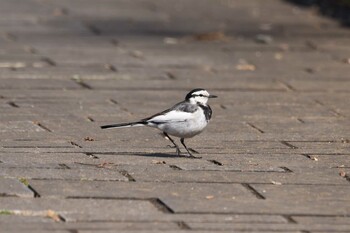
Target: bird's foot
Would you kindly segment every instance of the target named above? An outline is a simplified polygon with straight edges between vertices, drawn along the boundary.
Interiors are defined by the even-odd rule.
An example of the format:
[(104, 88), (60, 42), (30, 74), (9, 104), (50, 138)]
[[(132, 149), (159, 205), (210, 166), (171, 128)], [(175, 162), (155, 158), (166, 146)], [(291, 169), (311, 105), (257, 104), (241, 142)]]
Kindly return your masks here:
[(176, 151), (177, 155), (180, 156), (181, 156), (181, 152), (179, 148), (177, 146)]
[(195, 156), (189, 151), (193, 151), (189, 148), (187, 149), (186, 147), (188, 154), (187, 158), (188, 157), (189, 158), (196, 159), (200, 159), (203, 157), (199, 156)]
[(167, 147), (174, 148), (176, 149), (176, 154), (179, 156), (181, 156), (181, 152), (179, 148), (177, 146), (171, 145), (167, 145)]
[(199, 156), (195, 156), (191, 154), (190, 153), (188, 157), (187, 155), (188, 158), (195, 159), (200, 159), (203, 157)]
[(188, 148), (188, 150), (196, 154), (200, 154), (201, 153), (196, 150), (192, 148)]

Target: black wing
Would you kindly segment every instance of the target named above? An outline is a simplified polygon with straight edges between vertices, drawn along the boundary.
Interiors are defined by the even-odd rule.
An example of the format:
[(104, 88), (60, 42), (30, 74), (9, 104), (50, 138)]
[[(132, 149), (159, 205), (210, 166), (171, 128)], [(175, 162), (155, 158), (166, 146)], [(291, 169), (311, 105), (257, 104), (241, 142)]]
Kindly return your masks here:
[(147, 118), (140, 120), (143, 121), (147, 121), (157, 116), (166, 114), (167, 113), (174, 110), (177, 111), (181, 111), (191, 113), (195, 112), (198, 108), (198, 106), (194, 104), (191, 104), (187, 101), (183, 101), (179, 103), (178, 103), (172, 107), (166, 110), (151, 116)]

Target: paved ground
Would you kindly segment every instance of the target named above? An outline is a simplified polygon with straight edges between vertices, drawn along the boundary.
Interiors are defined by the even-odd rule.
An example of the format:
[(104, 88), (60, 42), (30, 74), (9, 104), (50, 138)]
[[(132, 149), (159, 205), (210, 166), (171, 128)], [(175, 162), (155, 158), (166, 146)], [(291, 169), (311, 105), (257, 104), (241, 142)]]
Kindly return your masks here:
[[(77, 233), (100, 232), (252, 232), (350, 232), (350, 46), (350, 30), (339, 26), (337, 22), (320, 16), (311, 9), (300, 9), (286, 2), (277, 0), (184, 0), (178, 1), (152, 0), (0, 0), (0, 232), (38, 232)], [(181, 100), (188, 91), (196, 87), (203, 87), (221, 97), (212, 101), (213, 119), (205, 133), (187, 142), (202, 153), (203, 159), (177, 158), (165, 139), (155, 129), (141, 128), (102, 131), (99, 126), (103, 124), (136, 120), (153, 114)]]

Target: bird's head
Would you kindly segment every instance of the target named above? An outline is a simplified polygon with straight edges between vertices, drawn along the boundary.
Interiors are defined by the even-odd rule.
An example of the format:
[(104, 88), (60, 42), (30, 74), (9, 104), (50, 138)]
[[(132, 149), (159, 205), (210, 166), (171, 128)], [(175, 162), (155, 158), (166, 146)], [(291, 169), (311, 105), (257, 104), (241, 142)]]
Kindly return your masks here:
[(205, 105), (208, 101), (209, 98), (216, 98), (218, 97), (214, 95), (210, 95), (209, 92), (204, 89), (198, 88), (191, 91), (187, 94), (185, 99), (191, 102), (192, 103), (197, 103)]

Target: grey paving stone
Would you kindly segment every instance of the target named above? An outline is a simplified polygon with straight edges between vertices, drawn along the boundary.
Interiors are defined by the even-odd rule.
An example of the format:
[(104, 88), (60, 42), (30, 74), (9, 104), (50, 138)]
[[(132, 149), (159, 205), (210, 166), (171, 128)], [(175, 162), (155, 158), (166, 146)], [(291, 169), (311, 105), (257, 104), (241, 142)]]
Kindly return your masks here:
[[(21, 139), (14, 141), (10, 140), (4, 141), (2, 143), (2, 147), (5, 148), (48, 148), (46, 147), (53, 148), (74, 148), (75, 146), (71, 143), (67, 141), (61, 140), (56, 140), (52, 141), (48, 140), (49, 141), (33, 140), (19, 140)], [(39, 127), (37, 127), (43, 130), (45, 130), (43, 128)]]
[[(17, 228), (15, 227), (19, 225), (17, 224), (32, 223), (50, 223), (54, 222), (54, 220), (50, 218), (46, 217), (34, 216), (24, 216), (12, 214), (1, 214), (0, 217), (0, 223), (3, 225), (12, 225), (13, 228)], [(10, 232), (12, 231), (10, 230), (9, 230)]]
[[(138, 182), (132, 184), (124, 183), (116, 183), (112, 182), (100, 183), (97, 181), (75, 181), (69, 180), (65, 181), (53, 180), (29, 180), (32, 187), (39, 193), (44, 196), (54, 197), (79, 196), (96, 196), (127, 197), (131, 195), (140, 195), (145, 192), (132, 194), (127, 191), (119, 193), (112, 192), (114, 189), (120, 187), (137, 187), (137, 183), (141, 181), (145, 187), (155, 182), (155, 187), (162, 186), (167, 187), (174, 182), (179, 182), (181, 185), (177, 187), (186, 187), (192, 183), (194, 187), (202, 188), (219, 187), (224, 187), (229, 184), (235, 187), (239, 187), (237, 191), (238, 193), (243, 191), (241, 187), (235, 183), (246, 183), (250, 184), (261, 183), (279, 186), (282, 185), (290, 185), (294, 184), (299, 185), (328, 185), (328, 189), (332, 189), (336, 190), (338, 186), (341, 189), (348, 184), (345, 178), (340, 177), (337, 171), (332, 174), (322, 175), (322, 172), (314, 173), (316, 172), (293, 174), (295, 173), (279, 174), (245, 173), (201, 172), (194, 172), (162, 170), (156, 170), (154, 173), (162, 174), (160, 172), (172, 174), (166, 176), (162, 175), (149, 177), (146, 171), (144, 177), (138, 176), (134, 173), (129, 171), (129, 174)], [(159, 196), (147, 189), (149, 197)], [(96, 185), (101, 188), (99, 190), (91, 189)], [(176, 193), (177, 185), (169, 190), (174, 189)], [(216, 195), (208, 193), (207, 196), (211, 196)], [(310, 186), (302, 186), (307, 188)], [(162, 187), (159, 192), (164, 189)], [(236, 197), (239, 198), (240, 194)], [(183, 189), (181, 192), (185, 192)], [(217, 193), (217, 191), (212, 192)]]
[[(191, 232), (191, 230), (180, 230), (176, 231), (169, 231), (169, 233), (180, 232), (178, 233), (187, 232)], [(226, 233), (231, 231), (221, 231), (223, 230), (213, 231), (211, 229), (211, 232), (215, 232)], [(297, 233), (299, 232), (293, 231), (281, 231), (284, 233)], [(154, 232), (158, 233), (156, 232), (160, 232), (162, 231), (140, 231), (142, 232), (147, 233)], [(122, 230), (122, 233), (126, 232), (129, 233), (134, 233), (135, 231), (125, 231), (123, 232)], [(207, 232), (206, 230), (202, 231), (197, 231), (198, 233)], [(258, 233), (255, 231), (249, 231), (253, 233)], [(234, 231), (237, 232), (247, 232), (245, 231)], [(110, 233), (110, 231), (105, 231), (108, 233)], [(139, 231), (137, 231), (137, 232), (141, 232)]]
[[(176, 230), (180, 228), (178, 226), (176, 223), (164, 222), (134, 222), (82, 222), (74, 223), (76, 222), (55, 223), (24, 223), (20, 225), (15, 226), (7, 225), (5, 228), (6, 232), (21, 232), (25, 231), (32, 232), (52, 232), (52, 231), (61, 233), (62, 232), (68, 232), (75, 231), (84, 232), (91, 231), (95, 232), (97, 231), (101, 232), (116, 231), (125, 231), (129, 232), (136, 231), (147, 231), (156, 232)], [(48, 229), (46, 231), (41, 229)]]
[(347, 168), (350, 167), (349, 155), (347, 154), (320, 154), (317, 153), (313, 154), (306, 154), (306, 158), (307, 156), (312, 162), (310, 165), (314, 167), (321, 168), (339, 168), (339, 169), (343, 167)]
[(77, 224), (71, 225), (74, 227), (79, 229), (80, 228), (79, 232), (92, 232), (96, 231), (103, 232), (112, 232), (118, 230), (118, 232), (123, 231), (129, 232), (132, 231), (150, 231), (155, 232), (160, 231), (158, 232), (165, 231), (174, 231), (179, 230), (180, 227), (179, 227), (177, 223), (167, 222), (115, 222), (110, 223), (106, 222), (108, 223), (98, 223), (97, 225), (89, 224), (86, 227), (86, 223)]
[(39, 7), (40, 5), (34, 1), (32, 1), (24, 2), (20, 0), (17, 0), (13, 1), (3, 1), (1, 10), (3, 14), (9, 14), (9, 13), (13, 14), (17, 17), (26, 16), (31, 15), (32, 16), (36, 14), (41, 14), (48, 13), (47, 9), (51, 9), (43, 6)]
[(34, 197), (34, 193), (24, 184), (19, 181), (20, 180), (14, 179), (8, 179), (0, 177), (0, 196), (4, 197), (8, 196), (27, 197)]
[(281, 224), (287, 222), (287, 219), (285, 217), (277, 215), (250, 215), (252, 214), (244, 215), (233, 215), (227, 214), (227, 215), (205, 214), (174, 214), (172, 215), (168, 215), (167, 217), (173, 221), (184, 221), (194, 223), (260, 223), (273, 224), (277, 223)]
[[(199, 222), (225, 222), (227, 223), (232, 222), (242, 223), (247, 222), (256, 222), (284, 223), (284, 218), (273, 216), (253, 216), (237, 215), (233, 216), (207, 215), (179, 215), (164, 215), (165, 222), (160, 221), (158, 222), (87, 222), (68, 222), (64, 224), (57, 223), (55, 224), (35, 224), (30, 221), (36, 220), (36, 223), (48, 222), (52, 222), (52, 219), (48, 218), (30, 217), (24, 217), (7, 215), (6, 217), (2, 216), (0, 220), (8, 220), (11, 222), (21, 219), (24, 221), (22, 225), (18, 226), (8, 226), (9, 230), (12, 228), (20, 230), (21, 229), (31, 230), (45, 228), (57, 230), (70, 229), (78, 229), (83, 232), (90, 230), (106, 231), (117, 230), (115, 229), (132, 231), (137, 229), (145, 232), (152, 229), (156, 232), (163, 229), (169, 231), (178, 229), (178, 222), (167, 222), (168, 220), (171, 221), (181, 221), (185, 219), (190, 220), (194, 223)], [(175, 232), (182, 232), (180, 229)]]
[(2, 164), (0, 164), (0, 167), (23, 168), (46, 168), (44, 167), (50, 168), (54, 168), (58, 169), (59, 168), (63, 169), (64, 167), (69, 168), (71, 164), (80, 163), (92, 163), (93, 158), (85, 154), (79, 153), (0, 153), (0, 161), (2, 161)]
[(258, 231), (262, 232), (267, 231), (271, 232), (280, 231), (284, 231), (286, 230), (298, 232), (303, 231), (311, 231), (316, 230), (331, 232), (344, 231), (348, 231), (350, 226), (346, 224), (342, 225), (330, 225), (326, 224), (312, 225), (313, 226), (292, 223), (286, 224), (219, 224), (205, 223), (201, 224), (195, 223), (187, 223), (191, 228), (197, 230), (213, 230), (220, 231), (218, 230), (245, 231)]
[(308, 167), (308, 164), (312, 165), (313, 162), (302, 156), (295, 154), (233, 154), (226, 155), (212, 155), (205, 157), (215, 165), (216, 169), (212, 170), (234, 170), (249, 171), (274, 172), (286, 172), (283, 168), (288, 167), (301, 166), (300, 163), (304, 167)]
[(44, 132), (45, 130), (37, 125), (30, 121), (10, 121), (12, 122), (7, 122), (5, 123), (1, 122), (1, 130), (0, 132), (3, 133), (13, 132), (14, 131), (18, 133), (21, 132)]
[(66, 179), (79, 180), (104, 180), (125, 181), (129, 180), (121, 174), (118, 170), (114, 169), (110, 169), (100, 168), (97, 166), (86, 166), (75, 164), (68, 167), (59, 165), (45, 165), (42, 167), (18, 168), (4, 167), (1, 168), (0, 177), (13, 178), (21, 179), (19, 178), (32, 179), (57, 179), (62, 180)]
[[(14, 72), (10, 70), (2, 70), (2, 74), (6, 75), (10, 75), (15, 78), (30, 79), (35, 79), (33, 78), (42, 79), (48, 78), (53, 79), (61, 79), (78, 78), (78, 77), (90, 79), (99, 79), (108, 78), (119, 77), (119, 73), (107, 68), (106, 64), (100, 63), (91, 64), (84, 66), (78, 66), (77, 64), (73, 64), (50, 66), (46, 66), (40, 67), (40, 73), (38, 73), (38, 68), (34, 67), (26, 67), (19, 69)], [(79, 44), (74, 44), (70, 46), (77, 46)], [(79, 42), (84, 43), (84, 39)], [(40, 41), (39, 43), (44, 43), (44, 41)]]
[[(25, 67), (31, 67), (36, 65), (39, 64), (46, 65), (43, 63), (39, 63), (41, 62), (41, 58), (39, 56), (26, 53), (25, 52), (23, 48), (21, 52), (22, 53), (16, 53), (12, 54), (11, 52), (8, 56), (7, 54), (1, 57), (0, 61), (0, 65), (1, 69), (21, 69)], [(5, 79), (6, 78), (1, 75), (1, 79)], [(4, 85), (3, 83), (2, 86)]]
[[(343, 120), (335, 118), (314, 119), (306, 117), (299, 117), (295, 116), (293, 120), (293, 118), (286, 119), (282, 121), (275, 120), (273, 121), (266, 119), (256, 119), (252, 118), (246, 120), (251, 125), (245, 125), (250, 127), (254, 130), (252, 127), (256, 127), (255, 131), (262, 132), (263, 136), (267, 138), (284, 138), (285, 140), (296, 141), (300, 141), (296, 143), (307, 141), (304, 143), (310, 143), (321, 141), (338, 141), (342, 138), (348, 137), (348, 133), (347, 126), (343, 126), (346, 124), (347, 120)], [(323, 134), (326, 130), (330, 134)], [(315, 135), (316, 130), (320, 134)], [(328, 113), (332, 113), (331, 108)]]
[(295, 183), (306, 184), (342, 184), (347, 185), (346, 181), (337, 175), (339, 171), (333, 170), (325, 172), (324, 169), (318, 170), (306, 169), (301, 172), (296, 173), (294, 172), (237, 172), (211, 171), (197, 171), (193, 172), (189, 171), (182, 171), (166, 169), (158, 167), (151, 170), (139, 167), (130, 167), (124, 167), (137, 181), (159, 181), (198, 182), (210, 182), (217, 183), (224, 182), (233, 183), (237, 182), (250, 183), (274, 183), (291, 184)]
[(109, 200), (87, 199), (54, 199), (34, 198), (36, 199), (12, 198), (0, 199), (2, 209), (10, 211), (15, 210), (20, 214), (35, 215), (43, 216), (44, 217), (48, 215), (46, 211), (51, 210), (62, 216), (67, 222), (86, 221), (113, 221), (117, 219), (121, 221), (136, 218), (140, 221), (144, 221), (148, 219), (153, 219), (164, 214), (160, 211), (152, 204), (146, 200)]
[[(193, 160), (189, 161), (187, 158), (174, 156), (164, 154), (164, 157), (160, 156), (157, 158), (151, 156), (138, 156), (134, 157), (128, 156), (116, 156), (112, 154), (100, 154), (99, 156), (101, 160), (111, 163), (115, 165), (126, 167), (127, 169), (129, 164), (131, 168), (139, 166), (142, 168), (146, 163), (149, 166), (157, 168), (154, 164), (160, 164), (157, 166), (175, 166), (180, 169), (186, 171), (234, 171), (267, 172), (282, 172), (286, 171), (282, 167), (292, 164), (287, 162), (289, 158), (292, 161), (294, 157), (298, 161), (303, 160), (312, 164), (312, 161), (303, 156), (295, 155), (290, 155), (289, 157), (281, 155), (279, 156), (263, 155), (259, 156), (246, 154), (231, 155), (233, 154), (226, 155), (222, 154), (216, 156), (214, 155), (205, 155), (205, 160)], [(263, 162), (261, 156), (267, 162)], [(281, 161), (282, 160), (287, 160), (287, 161)]]
[(317, 142), (311, 142), (305, 141), (307, 142), (290, 142), (290, 144), (296, 147), (296, 151), (300, 153), (308, 153), (315, 154), (319, 153), (332, 154), (341, 154), (348, 153), (350, 149), (350, 144), (348, 143), (342, 143), (341, 141), (335, 142), (329, 142), (325, 141)]
[[(303, 105), (305, 106), (277, 106), (279, 105), (273, 106), (253, 106), (255, 105), (247, 106), (233, 106), (227, 105), (228, 109), (232, 109), (231, 111), (234, 116), (239, 114), (240, 116), (259, 117), (269, 116), (272, 112), (273, 117), (289, 118), (322, 117), (333, 117), (335, 114), (322, 107), (312, 106)], [(238, 113), (241, 112), (241, 114)]]
[(293, 216), (292, 218), (299, 223), (304, 224), (320, 224), (339, 225), (349, 225), (349, 217), (345, 217), (339, 216), (335, 217), (319, 216)]
[[(26, 229), (26, 232), (35, 233), (33, 232), (44, 233), (52, 232), (52, 230), (39, 229), (31, 230)], [(15, 228), (13, 229), (6, 229), (6, 232), (15, 233), (24, 231), (21, 229)], [(56, 232), (60, 233), (67, 233), (70, 231), (68, 230), (61, 230)], [(37, 225), (40, 226), (42, 228), (44, 227), (41, 225)]]
[[(148, 82), (142, 84), (136, 81), (130, 80), (86, 80), (87, 84), (96, 89), (100, 89), (115, 90), (127, 88), (131, 85), (135, 88), (159, 90), (172, 85), (175, 81), (164, 78), (163, 80), (148, 80)], [(260, 81), (247, 83), (241, 82), (237, 82), (230, 80), (224, 80), (218, 84), (217, 80), (212, 80), (212, 82), (209, 81), (207, 85), (212, 87), (213, 91), (214, 90), (221, 87), (221, 85), (225, 85), (226, 88), (231, 89), (251, 90), (279, 91), (284, 91), (284, 88), (278, 83), (272, 81), (268, 82), (269, 81), (258, 82)], [(177, 88), (185, 88), (189, 84), (183, 83), (181, 86), (181, 83), (176, 83)]]
[(346, 202), (350, 199), (349, 191), (350, 187), (348, 186), (339, 186), (335, 188), (331, 186), (324, 186), (312, 185), (308, 186), (300, 185), (290, 185), (286, 186), (276, 185), (271, 185), (255, 184), (251, 186), (253, 186), (258, 192), (263, 194), (267, 199), (275, 199), (278, 195), (278, 199), (298, 200), (302, 199), (303, 201), (308, 200), (315, 201), (330, 201), (334, 200)]
[[(107, 222), (105, 223), (98, 223), (90, 224), (88, 223), (76, 224), (77, 227), (72, 230), (78, 229), (80, 233), (81, 232), (87, 233), (88, 232), (95, 232), (97, 231), (105, 233), (115, 232), (117, 230), (122, 233), (127, 232), (127, 233), (142, 232), (147, 233), (154, 232), (158, 233), (166, 231), (170, 233), (181, 232), (179, 233), (185, 232), (189, 232), (192, 230), (179, 230), (174, 227), (175, 224), (153, 223), (137, 223), (133, 222), (127, 223), (111, 223)], [(31, 232), (29, 233), (36, 232), (40, 232), (38, 233), (56, 231), (60, 233), (65, 232), (70, 232), (72, 228), (65, 230), (56, 230), (57, 228), (60, 229), (62, 224), (57, 224), (52, 227), (47, 231), (43, 230), (41, 231), (37, 229), (44, 228), (49, 228), (45, 225), (36, 225), (29, 226), (26, 223), (25, 227), (30, 227), (34, 229), (27, 232)], [(21, 232), (24, 230), (20, 228), (18, 229), (14, 228), (16, 229), (11, 229), (7, 232)], [(70, 224), (66, 224), (68, 229), (71, 224)], [(226, 233), (229, 231), (221, 231), (220, 232)], [(200, 232), (207, 232), (205, 231), (197, 231)], [(28, 229), (23, 229), (26, 230)], [(291, 232), (286, 232), (289, 233)]]
[[(196, 198), (199, 200), (210, 200), (214, 198), (225, 199), (229, 200), (233, 199), (248, 198), (255, 199), (255, 196), (250, 193), (246, 188), (239, 184), (232, 184), (229, 186), (224, 184), (204, 183), (193, 184), (189, 183), (179, 183), (175, 185), (171, 183), (165, 183), (157, 182), (153, 183), (147, 182), (124, 182), (116, 183), (112, 182), (100, 183), (100, 185), (96, 183), (100, 188), (97, 190), (90, 186), (92, 183), (82, 182), (84, 183), (70, 183), (64, 189), (66, 190), (65, 194), (53, 187), (57, 191), (47, 194), (50, 196), (80, 197), (121, 198), (151, 198), (162, 197), (185, 198)], [(39, 192), (43, 191), (41, 194), (45, 196), (46, 190), (45, 185), (52, 185), (54, 182), (33, 181), (32, 186)], [(74, 184), (78, 184), (82, 187), (79, 192), (74, 186)], [(58, 181), (57, 185), (64, 185), (64, 183)], [(104, 190), (104, 192), (99, 192), (99, 190)]]
[(323, 201), (311, 200), (304, 201), (302, 200), (292, 200), (288, 201), (284, 200), (253, 200), (249, 202), (243, 201), (218, 199), (212, 202), (202, 202), (195, 199), (191, 199), (187, 198), (186, 201), (191, 202), (191, 206), (182, 204), (185, 203), (183, 198), (182, 200), (170, 197), (166, 197), (161, 200), (177, 213), (233, 213), (238, 214), (257, 213), (264, 214), (268, 213), (277, 214), (294, 215), (298, 214), (305, 215), (317, 215), (318, 213), (322, 213), (322, 215), (344, 215), (349, 210), (348, 202), (344, 201), (333, 200), (327, 202), (327, 207), (322, 205)]
[(81, 88), (79, 85), (74, 82), (70, 80), (66, 80), (34, 79), (16, 79), (16, 80), (15, 84), (12, 80), (13, 79), (8, 79), (2, 78), (1, 80), (1, 84), (0, 89), (34, 89), (38, 90), (43, 89), (58, 89), (62, 90), (67, 89), (76, 89)]
[(339, 81), (335, 82), (330, 80), (331, 81), (321, 81), (317, 82), (317, 86), (313, 81), (306, 82), (305, 80), (301, 82), (299, 81), (290, 80), (292, 81), (289, 81), (289, 85), (290, 85), (299, 91), (316, 91), (320, 92), (323, 91), (332, 92), (336, 92), (340, 91), (349, 92), (349, 88), (346, 88), (350, 85), (349, 81)]

